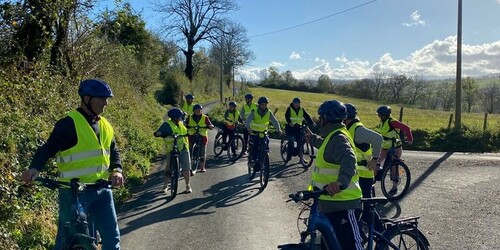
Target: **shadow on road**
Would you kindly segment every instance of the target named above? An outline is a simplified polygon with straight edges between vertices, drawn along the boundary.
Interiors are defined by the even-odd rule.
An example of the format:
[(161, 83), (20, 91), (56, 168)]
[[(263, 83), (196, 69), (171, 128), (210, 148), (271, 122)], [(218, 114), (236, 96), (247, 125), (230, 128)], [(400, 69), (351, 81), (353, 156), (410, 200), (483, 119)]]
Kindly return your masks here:
[(308, 169), (304, 169), (300, 163), (293, 164), (285, 164), (285, 163), (281, 161), (276, 161), (278, 162), (271, 162), (270, 169), (270, 175), (275, 178), (287, 178), (300, 175), (308, 171), (306, 170)]

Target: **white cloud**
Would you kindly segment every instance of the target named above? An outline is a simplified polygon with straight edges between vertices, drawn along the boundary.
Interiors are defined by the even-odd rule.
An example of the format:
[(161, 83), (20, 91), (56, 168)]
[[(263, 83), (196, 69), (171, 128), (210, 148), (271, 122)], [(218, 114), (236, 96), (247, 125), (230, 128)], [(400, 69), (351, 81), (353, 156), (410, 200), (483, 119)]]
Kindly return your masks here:
[(496, 0), (496, 2), (500, 4), (500, 0)]
[(426, 21), (422, 19), (421, 20), (421, 16), (418, 12), (418, 10), (416, 10), (410, 15), (411, 21), (412, 22), (403, 22), (402, 25), (407, 27), (416, 26), (420, 26), (418, 25), (424, 26), (426, 23)]
[(317, 57), (313, 60), (316, 62), (326, 63), (327, 62), (326, 59), (322, 59)]
[(293, 60), (297, 59), (301, 59), (302, 58), (300, 54), (300, 53), (293, 51), (292, 51), (291, 55), (288, 57)]
[(273, 67), (278, 67), (276, 68), (282, 67), (287, 65), (279, 62), (274, 61), (270, 63), (270, 66)]

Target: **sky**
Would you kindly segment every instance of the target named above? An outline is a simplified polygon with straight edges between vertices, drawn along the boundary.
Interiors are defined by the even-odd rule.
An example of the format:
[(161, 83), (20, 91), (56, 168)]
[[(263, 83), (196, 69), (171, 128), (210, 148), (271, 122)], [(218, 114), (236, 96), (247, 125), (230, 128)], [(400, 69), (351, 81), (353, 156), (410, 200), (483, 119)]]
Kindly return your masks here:
[[(430, 79), (439, 78), (454, 78), (456, 73), (456, 60), (458, 0), (235, 0), (239, 8), (228, 16), (245, 27), (250, 40), (249, 47), (256, 56), (255, 60), (237, 70), (236, 79), (251, 81), (262, 79), (270, 66), (277, 68), (279, 72), (290, 70), (296, 79), (317, 79), (322, 73), (333, 79), (355, 79), (370, 77), (373, 73), (417, 75)], [(462, 59), (462, 76), (478, 76), (500, 73), (500, 0), (463, 0)], [(162, 16), (153, 11), (151, 1), (130, 0), (132, 7), (141, 12), (149, 29), (156, 30), (161, 26)]]

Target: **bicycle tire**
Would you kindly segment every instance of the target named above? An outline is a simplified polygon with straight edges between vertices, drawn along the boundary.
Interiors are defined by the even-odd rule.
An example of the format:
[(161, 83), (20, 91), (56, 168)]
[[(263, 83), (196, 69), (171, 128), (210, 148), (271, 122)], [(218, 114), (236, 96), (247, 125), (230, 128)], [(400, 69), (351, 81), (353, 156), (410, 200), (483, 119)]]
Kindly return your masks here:
[(86, 236), (87, 235), (80, 234), (76, 234), (71, 240), (69, 247), (68, 247), (64, 249), (73, 250), (96, 250), (98, 249), (96, 244), (95, 244), (93, 239)]
[[(397, 200), (401, 198), (408, 192), (411, 180), (411, 175), (410, 171), (408, 167), (404, 162), (400, 161), (394, 161), (390, 167), (387, 167), (383, 170), (381, 182), (381, 190), (383, 194), (387, 199), (392, 200)], [(394, 183), (396, 183), (392, 181), (391, 171), (397, 166), (398, 180), (397, 182), (398, 184), (394, 190)]]
[(200, 146), (198, 143), (194, 143), (192, 148), (191, 157), (191, 169), (194, 173), (195, 172), (198, 170), (200, 163)]
[(179, 173), (179, 161), (178, 157), (173, 157), (171, 161), (170, 167), (171, 171), (170, 184), (170, 189), (171, 195), (170, 197), (172, 201), (176, 196), (178, 191)]
[(221, 155), (223, 151), (223, 144), (222, 135), (219, 133), (218, 133), (215, 138), (214, 143), (214, 155), (217, 157)]
[(229, 146), (227, 151), (228, 153), (228, 157), (230, 160), (231, 161), (236, 161), (241, 158), (246, 149), (245, 142), (244, 144), (244, 140), (241, 136), (237, 135), (238, 136), (234, 136), (232, 140), (230, 141)]
[(306, 169), (307, 169), (312, 165), (313, 159), (312, 155), (314, 155), (314, 150), (312, 146), (308, 143), (306, 143), (304, 142), (302, 146), (301, 148), (300, 146), (300, 153), (299, 151), (300, 161), (301, 165)]
[(268, 184), (269, 181), (269, 177), (270, 173), (269, 174), (270, 169), (269, 154), (267, 153), (266, 152), (263, 158), (265, 158), (261, 161), (260, 182), (261, 188), (262, 190), (266, 188)]
[[(390, 229), (382, 234), (389, 241), (398, 247), (396, 250), (428, 250), (430, 246), (426, 238), (421, 231), (413, 226), (403, 226), (403, 228), (394, 225), (394, 229)], [(387, 243), (382, 240), (377, 241), (375, 247), (376, 250), (389, 250), (394, 248)]]
[(281, 139), (280, 148), (280, 154), (282, 159), (285, 163), (289, 162), (287, 161), (288, 151), (288, 140), (284, 139)]

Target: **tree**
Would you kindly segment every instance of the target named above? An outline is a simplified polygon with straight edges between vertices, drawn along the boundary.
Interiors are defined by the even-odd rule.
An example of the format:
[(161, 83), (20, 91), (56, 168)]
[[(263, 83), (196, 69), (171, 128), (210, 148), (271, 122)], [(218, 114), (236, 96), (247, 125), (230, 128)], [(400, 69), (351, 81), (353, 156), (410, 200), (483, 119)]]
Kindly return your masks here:
[(498, 112), (500, 111), (498, 108), (500, 105), (500, 83), (496, 82), (498, 83), (492, 83), (490, 84), (486, 87), (480, 90), (481, 100), (484, 107), (485, 111), (491, 114), (491, 113)]
[(183, 38), (184, 44), (182, 51), (186, 58), (186, 64), (184, 72), (190, 81), (193, 79), (193, 62), (194, 48), (200, 41), (213, 39), (226, 21), (223, 16), (231, 11), (236, 9), (237, 7), (233, 0), (171, 0), (166, 3), (159, 1), (155, 1), (155, 11), (166, 15), (164, 30), (175, 38)]
[(465, 100), (465, 104), (467, 105), (467, 110), (470, 114), (472, 108), (476, 102), (479, 95), (479, 85), (474, 79), (470, 77), (466, 77), (462, 82), (463, 99)]
[(284, 85), (286, 85), (288, 87), (292, 87), (296, 85), (297, 85), (297, 79), (295, 78), (290, 70), (286, 70), (282, 75), (284, 80)]
[(454, 92), (455, 88), (454, 83), (446, 82), (442, 82), (444, 83), (439, 84), (437, 91), (437, 97), (440, 101), (444, 111), (450, 111), (453, 107), (453, 105), (455, 101), (455, 94)]
[(401, 75), (394, 75), (390, 80), (387, 85), (389, 89), (390, 95), (390, 101), (394, 103), (396, 102), (400, 102), (402, 97), (402, 95), (406, 87), (410, 85), (412, 81), (412, 79), (407, 77), (407, 76), (403, 74)]
[(372, 77), (373, 80), (372, 83), (373, 84), (371, 88), (374, 94), (374, 96), (373, 98), (378, 101), (380, 99), (385, 81), (387, 78), (383, 73), (379, 72), (375, 72)]
[(408, 90), (409, 94), (408, 99), (408, 103), (412, 105), (416, 104), (418, 101), (424, 99), (424, 98), (426, 94), (425, 90), (428, 86), (428, 83), (424, 80), (422, 76), (421, 76), (415, 75), (417, 76), (414, 76)]
[(328, 75), (323, 75), (325, 74), (321, 75), (320, 76), (317, 81), (317, 87), (321, 92), (325, 92), (326, 93), (332, 90), (332, 81)]

